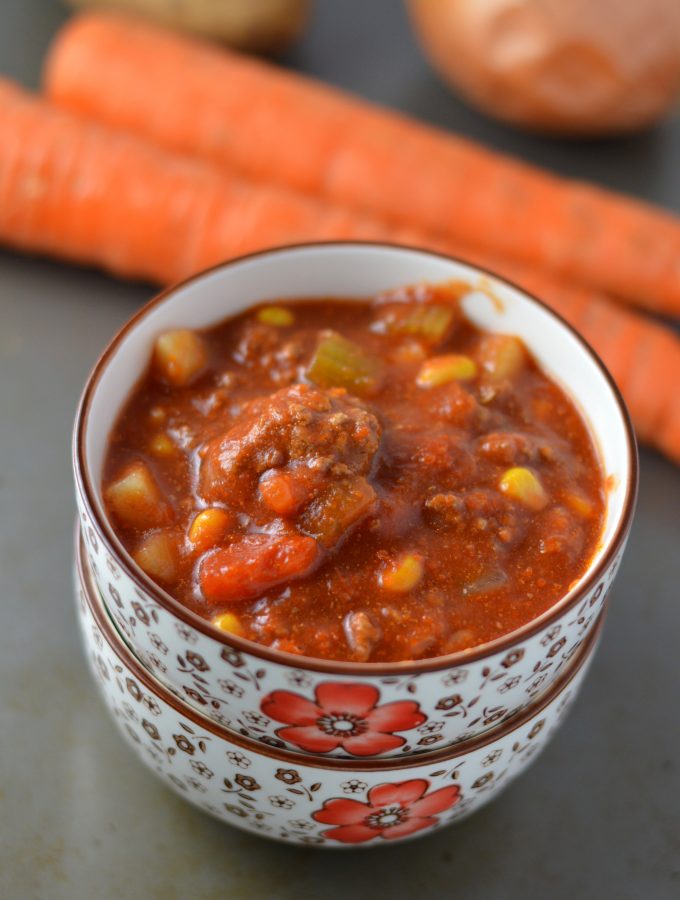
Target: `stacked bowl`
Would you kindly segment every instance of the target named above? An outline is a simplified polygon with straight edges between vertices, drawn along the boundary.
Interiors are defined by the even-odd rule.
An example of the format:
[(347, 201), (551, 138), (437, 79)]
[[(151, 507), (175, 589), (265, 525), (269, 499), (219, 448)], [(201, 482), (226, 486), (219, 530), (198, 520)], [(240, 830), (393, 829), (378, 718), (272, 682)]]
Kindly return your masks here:
[[(542, 304), (511, 284), (457, 261), (421, 251), (388, 245), (337, 243), (285, 248), (232, 261), (165, 292), (134, 316), (113, 339), (92, 372), (80, 405), (73, 440), (79, 523), (76, 544), (76, 584), (84, 647), (103, 695), (122, 732), (142, 759), (186, 799), (235, 826), (293, 843), (331, 846), (374, 845), (427, 833), (480, 807), (529, 764), (560, 722), (577, 693), (597, 644), (608, 592), (619, 565), (631, 523), (637, 485), (635, 440), (620, 395), (596, 356), (569, 327)], [(155, 337), (164, 330), (180, 327), (203, 328), (271, 297), (366, 297), (390, 287), (424, 281), (465, 281), (476, 296), (466, 312), (480, 328), (519, 335), (548, 374), (573, 398), (594, 436), (607, 480), (607, 505), (602, 539), (586, 571), (562, 600), (524, 627), (486, 644), (433, 659), (392, 663), (338, 662), (289, 654), (216, 629), (153, 583), (124, 550), (105, 513), (101, 488), (102, 463), (113, 422), (145, 368)]]

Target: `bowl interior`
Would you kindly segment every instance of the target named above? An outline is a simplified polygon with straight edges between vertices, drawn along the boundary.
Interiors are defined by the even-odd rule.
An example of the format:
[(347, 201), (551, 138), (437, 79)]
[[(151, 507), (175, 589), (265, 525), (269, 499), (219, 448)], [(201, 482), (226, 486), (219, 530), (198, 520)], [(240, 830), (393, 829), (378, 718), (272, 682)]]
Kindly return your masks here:
[[(83, 438), (82, 456), (94, 508), (101, 521), (106, 522), (101, 495), (101, 471), (110, 429), (128, 395), (147, 366), (153, 341), (164, 330), (176, 327), (207, 327), (260, 301), (276, 298), (311, 297), (364, 298), (383, 290), (421, 281), (463, 280), (471, 284), (471, 293), (463, 300), (465, 312), (475, 324), (486, 330), (519, 334), (545, 371), (572, 397), (588, 424), (599, 450), (608, 486), (608, 500), (603, 537), (590, 566), (562, 603), (567, 601), (604, 558), (618, 534), (635, 487), (635, 447), (627, 418), (610, 380), (600, 362), (576, 334), (548, 310), (519, 289), (476, 268), (435, 254), (396, 246), (344, 243), (301, 246), (270, 251), (225, 264), (164, 293), (129, 322), (102, 358), (85, 398), (76, 442)], [(107, 533), (119, 556), (136, 568), (108, 526)]]

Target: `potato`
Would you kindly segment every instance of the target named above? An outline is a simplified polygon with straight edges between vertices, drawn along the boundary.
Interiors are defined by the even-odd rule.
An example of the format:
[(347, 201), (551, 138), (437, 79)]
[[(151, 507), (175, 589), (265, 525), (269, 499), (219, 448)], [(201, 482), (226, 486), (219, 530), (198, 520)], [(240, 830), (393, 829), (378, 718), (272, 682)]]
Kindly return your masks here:
[(257, 52), (274, 52), (282, 50), (300, 35), (307, 23), (311, 0), (67, 0), (73, 7), (108, 9), (138, 14), (164, 25), (223, 42), (238, 49)]
[(145, 538), (132, 555), (136, 563), (154, 580), (169, 583), (177, 576), (177, 548), (171, 537), (163, 532), (153, 532)]
[(155, 342), (153, 359), (156, 370), (159, 375), (175, 387), (185, 387), (203, 372), (208, 360), (208, 353), (204, 342), (195, 332), (185, 329), (166, 332), (160, 335)]
[(171, 520), (171, 510), (146, 464), (140, 461), (129, 465), (108, 487), (105, 493), (105, 498), (114, 516), (125, 526), (142, 529), (164, 524)]
[(668, 110), (680, 90), (680, 2), (674, 0), (476, 0), (409, 0), (410, 14), (425, 53), (439, 74), (472, 104), (501, 119), (542, 132), (591, 135), (631, 131), (653, 123)]

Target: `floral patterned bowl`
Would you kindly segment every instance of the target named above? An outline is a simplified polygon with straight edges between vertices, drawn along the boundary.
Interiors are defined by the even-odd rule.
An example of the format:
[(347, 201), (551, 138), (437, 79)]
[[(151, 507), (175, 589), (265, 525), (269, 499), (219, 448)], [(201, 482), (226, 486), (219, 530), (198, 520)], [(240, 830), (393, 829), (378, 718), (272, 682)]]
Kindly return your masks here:
[[(348, 757), (401, 756), (437, 744), (444, 746), (480, 735), (521, 710), (551, 687), (597, 619), (619, 565), (631, 523), (637, 486), (637, 461), (634, 437), (619, 393), (596, 356), (570, 328), (540, 302), (505, 281), (446, 257), (402, 247), (372, 244), (340, 243), (283, 248), (229, 262), (163, 293), (134, 316), (113, 339), (90, 375), (77, 416), (74, 438), (74, 460), (80, 521), (95, 579), (109, 611), (139, 659), (153, 674), (198, 710), (241, 735), (302, 752)], [(433, 659), (387, 664), (332, 662), (281, 652), (217, 630), (153, 583), (136, 565), (117, 538), (105, 514), (101, 494), (102, 462), (111, 425), (147, 362), (153, 339), (163, 329), (181, 326), (205, 327), (260, 300), (277, 296), (366, 296), (390, 287), (424, 280), (443, 281), (451, 279), (470, 283), (472, 293), (463, 301), (467, 315), (481, 328), (519, 334), (546, 370), (576, 399), (598, 443), (609, 489), (606, 521), (602, 541), (587, 572), (561, 601), (523, 628), (479, 647)]]
[(101, 600), (84, 553), (78, 552), (76, 591), (82, 638), (88, 662), (108, 708), (121, 733), (143, 762), (173, 789), (196, 806), (240, 829), (295, 844), (331, 847), (375, 846), (423, 835), (449, 824), (483, 806), (527, 767), (547, 743), (578, 693), (597, 644), (604, 615), (599, 616), (572, 660), (539, 701), (481, 737), (455, 746), (397, 759), (369, 760), (322, 758), (271, 747), (226, 730), (179, 699), (140, 664), (116, 630)]

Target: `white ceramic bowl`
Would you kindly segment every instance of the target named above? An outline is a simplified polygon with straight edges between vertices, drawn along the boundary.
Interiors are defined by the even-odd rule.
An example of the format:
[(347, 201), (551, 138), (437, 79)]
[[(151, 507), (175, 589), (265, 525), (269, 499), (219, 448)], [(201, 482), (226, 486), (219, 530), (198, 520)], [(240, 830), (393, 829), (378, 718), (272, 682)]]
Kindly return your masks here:
[[(80, 520), (95, 578), (112, 616), (140, 659), (162, 681), (207, 715), (240, 734), (284, 746), (279, 732), (295, 722), (303, 697), (306, 717), (316, 709), (325, 730), (330, 717), (351, 714), (365, 735), (360, 755), (401, 755), (439, 744), (443, 746), (484, 733), (531, 702), (549, 688), (596, 621), (620, 562), (631, 523), (637, 485), (637, 462), (634, 436), (621, 397), (600, 361), (574, 331), (536, 299), (503, 280), (453, 259), (403, 247), (337, 242), (273, 250), (224, 264), (165, 292), (137, 313), (111, 341), (90, 376), (80, 405), (74, 434), (74, 459)], [(177, 326), (206, 327), (267, 298), (303, 296), (339, 296), (361, 298), (389, 288), (426, 280), (436, 282), (452, 279), (471, 283), (471, 294), (463, 301), (466, 314), (481, 328), (520, 335), (548, 374), (570, 394), (586, 419), (598, 445), (609, 488), (604, 535), (587, 572), (561, 601), (523, 628), (470, 650), (426, 660), (386, 664), (332, 662), (285, 653), (218, 631), (152, 582), (135, 564), (115, 534), (102, 508), (101, 467), (112, 423), (148, 361), (154, 338), (163, 330)], [(278, 690), (280, 716), (276, 721), (262, 711), (264, 700)], [(337, 743), (328, 753), (348, 756), (343, 740), (352, 733), (337, 730)]]
[(82, 638), (88, 662), (106, 704), (124, 738), (145, 764), (185, 799), (222, 820), (247, 831), (295, 844), (334, 847), (377, 846), (428, 834), (482, 807), (531, 764), (559, 725), (578, 692), (596, 648), (603, 615), (585, 637), (572, 660), (539, 701), (482, 737), (444, 749), (395, 759), (352, 760), (315, 757), (274, 748), (230, 732), (181, 701), (140, 664), (116, 630), (97, 591), (84, 553), (78, 553), (76, 588)]

